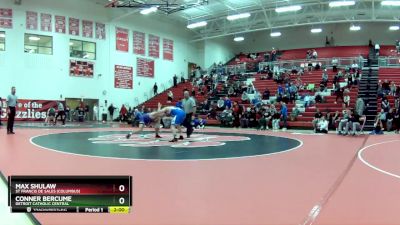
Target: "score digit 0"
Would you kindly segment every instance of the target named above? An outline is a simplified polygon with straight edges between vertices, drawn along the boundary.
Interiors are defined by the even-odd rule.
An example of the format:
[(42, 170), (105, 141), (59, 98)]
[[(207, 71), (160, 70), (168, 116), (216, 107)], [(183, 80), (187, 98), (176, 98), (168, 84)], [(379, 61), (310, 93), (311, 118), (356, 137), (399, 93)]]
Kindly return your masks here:
[(125, 201), (124, 197), (120, 197), (122, 198), (119, 198), (119, 202), (122, 206), (125, 202)]
[(119, 187), (119, 191), (122, 192), (126, 191), (125, 190), (125, 186), (124, 185), (120, 185)]

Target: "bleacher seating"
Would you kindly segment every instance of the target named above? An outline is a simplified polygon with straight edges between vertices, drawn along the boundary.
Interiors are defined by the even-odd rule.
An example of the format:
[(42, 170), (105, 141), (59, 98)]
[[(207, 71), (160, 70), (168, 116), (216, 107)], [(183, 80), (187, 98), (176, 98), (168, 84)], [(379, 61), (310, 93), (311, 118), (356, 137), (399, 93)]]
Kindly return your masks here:
[[(379, 71), (379, 81), (380, 79), (383, 83), (384, 80), (388, 80), (389, 82), (393, 81), (396, 85), (397, 87), (400, 83), (400, 68), (380, 68)], [(387, 98), (391, 106), (393, 109), (395, 100), (394, 96), (387, 96)], [(380, 112), (382, 99), (378, 99), (378, 112)]]
[[(325, 101), (324, 103), (316, 104), (306, 108), (305, 112), (300, 115), (297, 120), (298, 121), (288, 122), (288, 127), (295, 127), (299, 128), (312, 127), (311, 121), (312, 121), (314, 116), (316, 107), (325, 114), (328, 110), (329, 112), (342, 111), (342, 106), (341, 102), (335, 103), (336, 97), (333, 93), (331, 96), (324, 96)], [(278, 85), (275, 81), (271, 80), (261, 80), (260, 78), (264, 74), (258, 74), (254, 83), (255, 88), (262, 93), (267, 88), (269, 89), (272, 95), (276, 93)], [(317, 87), (319, 87), (319, 84), (322, 78), (322, 70), (306, 72), (301, 77), (302, 83), (313, 84)], [(358, 93), (358, 87), (354, 85), (351, 89), (349, 94), (350, 98), (350, 108), (354, 108)], [(334, 87), (332, 81), (335, 74), (332, 70), (328, 70), (328, 88)], [(311, 96), (315, 93), (305, 90), (299, 91), (299, 95), (305, 94), (305, 92), (309, 92)], [(288, 104), (288, 109), (289, 115), (292, 110), (295, 104)], [(344, 80), (339, 81), (343, 82)]]

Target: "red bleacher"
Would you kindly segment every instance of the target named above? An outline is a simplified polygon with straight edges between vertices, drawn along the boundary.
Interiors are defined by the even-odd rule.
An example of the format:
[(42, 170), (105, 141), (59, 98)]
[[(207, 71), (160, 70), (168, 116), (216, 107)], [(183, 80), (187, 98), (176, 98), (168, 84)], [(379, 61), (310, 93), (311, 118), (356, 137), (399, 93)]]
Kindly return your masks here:
[[(380, 79), (383, 83), (384, 81), (385, 80), (389, 80), (387, 81), (391, 82), (393, 81), (396, 85), (397, 87), (400, 83), (400, 68), (380, 68), (379, 71), (379, 81)], [(391, 108), (395, 107), (394, 106), (395, 99), (394, 96), (387, 96), (387, 98), (389, 101)], [(378, 113), (381, 109), (381, 105), (382, 99), (379, 99), (378, 102)]]
[[(334, 95), (324, 97), (325, 101), (324, 103), (314, 105), (314, 106), (306, 108), (305, 114), (304, 112), (298, 117), (297, 121), (292, 122), (288, 122), (288, 127), (312, 127), (312, 122), (315, 112), (315, 107), (319, 108), (324, 114), (328, 111), (333, 112), (342, 110), (342, 105), (340, 101), (338, 104), (335, 104), (336, 96)], [(273, 96), (277, 92), (278, 85), (275, 81), (271, 80), (261, 80), (260, 77), (264, 75), (261, 74), (256, 75), (256, 79), (253, 83), (256, 89), (262, 94), (267, 87)], [(305, 72), (305, 74), (301, 76), (302, 83), (314, 84), (317, 89), (322, 78), (322, 70), (317, 71)], [(358, 87), (354, 86), (351, 89), (349, 94), (350, 98), (350, 107), (354, 107), (357, 98), (358, 92)], [(332, 88), (332, 81), (335, 74), (332, 70), (328, 70), (328, 77), (329, 81), (328, 84), (328, 88)], [(288, 112), (291, 112), (295, 104), (288, 104)], [(299, 94), (302, 94), (309, 91), (299, 91)], [(309, 94), (314, 95), (314, 92)], [(295, 77), (291, 80), (294, 81)]]

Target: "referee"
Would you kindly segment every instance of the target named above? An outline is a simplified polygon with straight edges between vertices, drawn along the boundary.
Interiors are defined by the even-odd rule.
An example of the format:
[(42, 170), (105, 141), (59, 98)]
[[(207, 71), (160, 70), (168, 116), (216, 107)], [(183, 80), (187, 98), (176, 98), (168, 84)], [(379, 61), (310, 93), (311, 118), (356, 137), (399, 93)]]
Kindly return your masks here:
[(186, 116), (183, 125), (188, 129), (186, 130), (187, 138), (190, 138), (190, 136), (193, 132), (192, 121), (192, 117), (193, 115), (196, 111), (196, 105), (195, 101), (192, 96), (191, 98), (189, 95), (189, 93), (190, 92), (186, 91), (184, 93), (184, 98), (182, 101), (183, 108), (185, 112)]
[(7, 110), (8, 117), (7, 130), (7, 134), (15, 134), (13, 130), (15, 117), (16, 113), (17, 100), (17, 96), (15, 95), (16, 91), (16, 89), (17, 88), (13, 87), (11, 89), (11, 93), (12, 94), (8, 95), (7, 100), (8, 112)]

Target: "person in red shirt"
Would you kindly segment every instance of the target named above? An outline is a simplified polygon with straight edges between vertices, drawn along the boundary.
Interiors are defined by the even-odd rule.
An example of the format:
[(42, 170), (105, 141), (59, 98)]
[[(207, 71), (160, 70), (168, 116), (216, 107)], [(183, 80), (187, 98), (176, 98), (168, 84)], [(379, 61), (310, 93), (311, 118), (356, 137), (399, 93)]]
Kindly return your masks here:
[(120, 115), (120, 122), (122, 121), (126, 121), (127, 117), (128, 111), (126, 108), (124, 104), (121, 106)]

